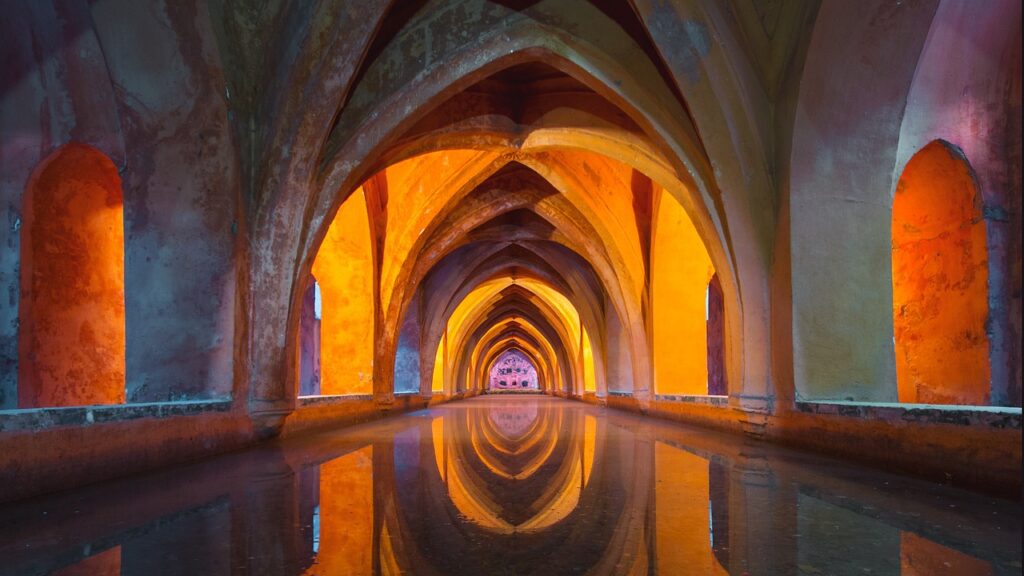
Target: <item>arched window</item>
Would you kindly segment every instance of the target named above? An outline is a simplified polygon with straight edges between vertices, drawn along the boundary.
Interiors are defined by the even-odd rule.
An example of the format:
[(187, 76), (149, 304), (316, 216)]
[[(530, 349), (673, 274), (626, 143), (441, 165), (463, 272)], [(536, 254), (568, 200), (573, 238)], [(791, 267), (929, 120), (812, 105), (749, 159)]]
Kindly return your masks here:
[(989, 342), (985, 327), (988, 311), (988, 279), (986, 237), (980, 197), (969, 166), (960, 150), (943, 141), (933, 141), (915, 154), (907, 164), (898, 183), (893, 201), (892, 240), (893, 311), (898, 396), (899, 402), (988, 405), (990, 394)]
[(71, 143), (59, 149), (39, 166), (31, 178), (23, 200), (23, 225), (21, 229), (21, 288), (19, 316), (19, 406), (25, 408), (124, 403), (125, 399), (125, 333), (123, 208), (121, 182), (116, 167), (106, 155), (86, 145)]
[(724, 330), (724, 298), (722, 288), (718, 277), (715, 273), (707, 285), (706, 318), (708, 387), (707, 394), (712, 395), (727, 395), (728, 391), (724, 360), (725, 335)]

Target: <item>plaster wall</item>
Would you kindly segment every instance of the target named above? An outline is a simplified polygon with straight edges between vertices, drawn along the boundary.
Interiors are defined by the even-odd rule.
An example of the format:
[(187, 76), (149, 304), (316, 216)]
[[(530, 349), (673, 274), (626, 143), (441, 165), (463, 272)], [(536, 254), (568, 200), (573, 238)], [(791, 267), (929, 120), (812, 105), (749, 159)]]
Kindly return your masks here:
[(124, 275), (126, 398), (128, 402), (228, 397), (234, 380), (235, 271), (239, 169), (227, 121), (227, 102), (207, 12), (192, 3), (141, 3), (106, 0), (98, 2), (16, 2), (3, 22), (6, 63), (0, 100), (0, 135), (2, 140), (0, 198), (6, 213), (3, 240), (6, 249), (0, 260), (0, 281), (10, 296), (0, 300), (0, 361), (4, 368), (0, 383), (0, 406), (12, 407), (16, 396), (18, 282), (22, 201), (30, 174), (52, 151), (71, 141), (90, 145), (110, 158), (120, 174), (124, 203)]
[(137, 402), (230, 397), (234, 380), (237, 244), (239, 232), (240, 168), (228, 117), (229, 99), (208, 11), (203, 2), (139, 2), (104, 0), (90, 4), (91, 16), (115, 93), (126, 151), (122, 170), (125, 204), (125, 284), (127, 347), (127, 402)]
[(117, 167), (124, 164), (123, 142), (114, 89), (110, 81), (101, 47), (92, 25), (86, 3), (42, 2), (10, 3), (0, 24), (0, 33), (5, 39), (3, 51), (5, 65), (0, 72), (0, 205), (4, 212), (0, 229), (0, 285), (4, 295), (0, 304), (0, 408), (15, 408), (18, 403), (18, 364), (19, 288), (23, 197), (31, 176), (41, 162), (63, 144), (72, 140), (92, 146), (109, 157)]
[(979, 204), (986, 231), (989, 321), (986, 330), (991, 348), (991, 404), (1020, 406), (1021, 396), (1021, 303), (1021, 203), (1020, 158), (1021, 132), (1021, 3), (1003, 0), (987, 3), (984, 10), (969, 0), (942, 0), (937, 9), (917, 65), (902, 122), (894, 174), (901, 175), (913, 156), (935, 140), (944, 140), (962, 151), (980, 193)]
[[(627, 331), (616, 315), (610, 314), (607, 319), (605, 347), (606, 352), (605, 356), (607, 360), (606, 369), (606, 384), (608, 392), (621, 392), (634, 393), (634, 384), (632, 370), (633, 357), (630, 353), (630, 345)], [(598, 390), (598, 394), (602, 395), (603, 390)]]
[(899, 143), (899, 129), (915, 67), (938, 2), (928, 1), (895, 5), (884, 1), (826, 2), (821, 6), (808, 50), (795, 115), (790, 165), (790, 206), (794, 384), (797, 399), (880, 401), (896, 401), (890, 256), (890, 195), (895, 183), (893, 172)]

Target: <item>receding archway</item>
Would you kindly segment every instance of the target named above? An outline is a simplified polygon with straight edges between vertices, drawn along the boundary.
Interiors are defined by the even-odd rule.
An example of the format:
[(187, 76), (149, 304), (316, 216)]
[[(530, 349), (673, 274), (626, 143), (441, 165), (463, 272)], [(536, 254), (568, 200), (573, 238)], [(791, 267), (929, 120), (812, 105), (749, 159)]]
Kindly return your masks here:
[(23, 408), (123, 403), (125, 399), (125, 329), (123, 200), (121, 182), (116, 166), (106, 155), (87, 145), (71, 143), (54, 152), (33, 174), (23, 199), (19, 352), (19, 406)]
[(944, 141), (936, 140), (921, 149), (906, 165), (895, 192), (892, 215), (892, 252), (893, 308), (898, 397), (900, 402), (985, 405), (989, 403), (990, 391), (989, 343), (986, 327), (988, 312), (988, 282), (986, 234), (979, 195), (970, 167), (960, 151)]

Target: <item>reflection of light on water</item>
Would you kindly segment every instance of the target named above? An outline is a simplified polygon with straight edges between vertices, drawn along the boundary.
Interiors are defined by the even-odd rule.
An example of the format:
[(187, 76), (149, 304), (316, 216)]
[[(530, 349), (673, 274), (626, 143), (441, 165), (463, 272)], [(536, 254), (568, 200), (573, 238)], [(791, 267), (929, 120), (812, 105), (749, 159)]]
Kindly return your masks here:
[(312, 525), (313, 534), (312, 543), (312, 550), (314, 554), (319, 553), (320, 541), (320, 508), (318, 504), (314, 510), (313, 514)]
[[(250, 459), (221, 461), (197, 478), (195, 468), (172, 478), (178, 486), (193, 481), (200, 492), (180, 510), (165, 510), (164, 483), (142, 484), (151, 494), (122, 508), (123, 517), (94, 513), (125, 499), (123, 484), (89, 488), (110, 501), (84, 501), (86, 514), (104, 523), (88, 525), (76, 510), (63, 510), (67, 496), (42, 501), (43, 511), (63, 517), (62, 524), (27, 522), (24, 507), (0, 512), (0, 527), (16, 533), (13, 541), (0, 537), (4, 565), (0, 573), (95, 574), (156, 574), (172, 554), (185, 574), (257, 573), (280, 574), (504, 574), (514, 567), (518, 573), (663, 574), (707, 574), (725, 576), (754, 566), (763, 574), (981, 574), (1020, 574), (1020, 532), (1017, 512), (999, 503), (951, 491), (950, 508), (931, 506), (944, 487), (932, 485), (926, 498), (915, 500), (904, 496), (924, 484), (908, 479), (880, 491), (883, 475), (864, 485), (821, 474), (833, 463), (807, 455), (809, 475), (789, 461), (776, 477), (770, 458), (743, 456), (743, 444), (702, 434), (696, 447), (683, 441), (698, 435), (663, 424), (637, 425), (633, 417), (550, 400), (486, 398), (330, 435), (319, 446), (305, 442), (286, 449), (287, 462), (299, 467), (297, 477), (261, 450)], [(501, 436), (495, 423), (533, 412), (527, 403), (537, 404), (535, 423), (518, 438)], [(50, 539), (55, 530), (81, 530), (81, 540)], [(241, 478), (250, 483), (232, 501), (214, 495), (232, 493)], [(139, 523), (134, 516), (158, 503), (157, 514)], [(980, 525), (968, 531), (944, 532), (969, 520)], [(137, 522), (147, 529), (125, 532), (125, 522)], [(228, 534), (231, 548), (207, 535)], [(507, 418), (488, 419), (492, 407)]]
[(500, 432), (508, 437), (518, 437), (523, 435), (537, 419), (537, 405), (532, 403), (526, 404), (521, 405), (514, 405), (495, 407), (489, 411), (489, 417)]
[[(578, 508), (584, 488), (589, 482), (596, 452), (597, 421), (592, 415), (580, 418), (560, 412), (552, 412), (533, 401), (499, 402), (469, 419), (435, 418), (431, 424), (435, 462), (445, 487), (445, 491), (459, 518), (497, 534), (528, 534), (540, 532), (566, 519)], [(529, 508), (534, 513), (525, 519), (517, 512), (511, 520), (504, 493), (494, 490), (491, 480), (495, 477), (507, 480), (535, 482), (537, 489)], [(470, 439), (469, 445), (451, 442), (452, 432), (457, 437), (461, 425)], [(533, 476), (543, 469), (545, 477), (538, 481)], [(561, 443), (567, 450), (559, 452), (555, 448)]]
[(713, 509), (713, 504), (709, 498), (708, 505), (708, 515), (709, 535), (709, 539), (712, 549), (714, 549), (714, 532)]

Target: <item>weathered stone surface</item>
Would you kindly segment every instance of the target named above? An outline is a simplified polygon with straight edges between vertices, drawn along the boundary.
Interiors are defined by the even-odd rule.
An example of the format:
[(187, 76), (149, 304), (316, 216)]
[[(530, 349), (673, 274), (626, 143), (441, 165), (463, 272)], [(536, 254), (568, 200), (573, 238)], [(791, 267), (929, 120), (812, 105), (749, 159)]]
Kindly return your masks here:
[[(841, 442), (845, 455), (890, 465), (894, 458), (872, 454), (873, 441), (898, 446), (906, 467), (933, 474), (952, 468), (966, 482), (1005, 484), (1020, 466), (1019, 415), (863, 404), (906, 400), (907, 373), (897, 369), (896, 351), (943, 328), (942, 342), (972, 341), (973, 362), (944, 361), (963, 346), (924, 351), (943, 362), (915, 373), (928, 400), (1020, 406), (1020, 3), (998, 0), (981, 9), (966, 1), (788, 3), (599, 0), (366, 2), (44, 0), (3, 3), (0, 58), (0, 332), (0, 443), (21, 495), (220, 451), (280, 435), (354, 422), (480, 392), (493, 360), (513, 348), (528, 357), (545, 392), (827, 450)], [(32, 178), (57, 151), (82, 147), (109, 159), (108, 174), (123, 198), (123, 246), (123, 345), (104, 331), (101, 340), (124, 356), (90, 344), (88, 324), (60, 315), (79, 306), (37, 307), (36, 299), (67, 302), (90, 272), (67, 263), (81, 244), (93, 259), (108, 261), (94, 241), (57, 242), (60, 205), (47, 205), (43, 225), (29, 218)], [(937, 244), (920, 245), (904, 263), (893, 257), (896, 184), (921, 149), (941, 140), (962, 151), (978, 194), (968, 263), (930, 256)], [(974, 291), (988, 314), (954, 330), (939, 321), (902, 330), (892, 305), (925, 302), (940, 320), (953, 299), (903, 299), (893, 280)], [(51, 404), (128, 403), (11, 413), (46, 363), (23, 340), (42, 324), (68, 352), (51, 354), (51, 365), (73, 364)], [(313, 335), (311, 275), (321, 281), (323, 312), (319, 341)], [(116, 324), (117, 306), (79, 308)], [(953, 365), (959, 373), (940, 385), (935, 374)], [(949, 264), (937, 273), (918, 260)], [(704, 302), (712, 273), (717, 291)]]

